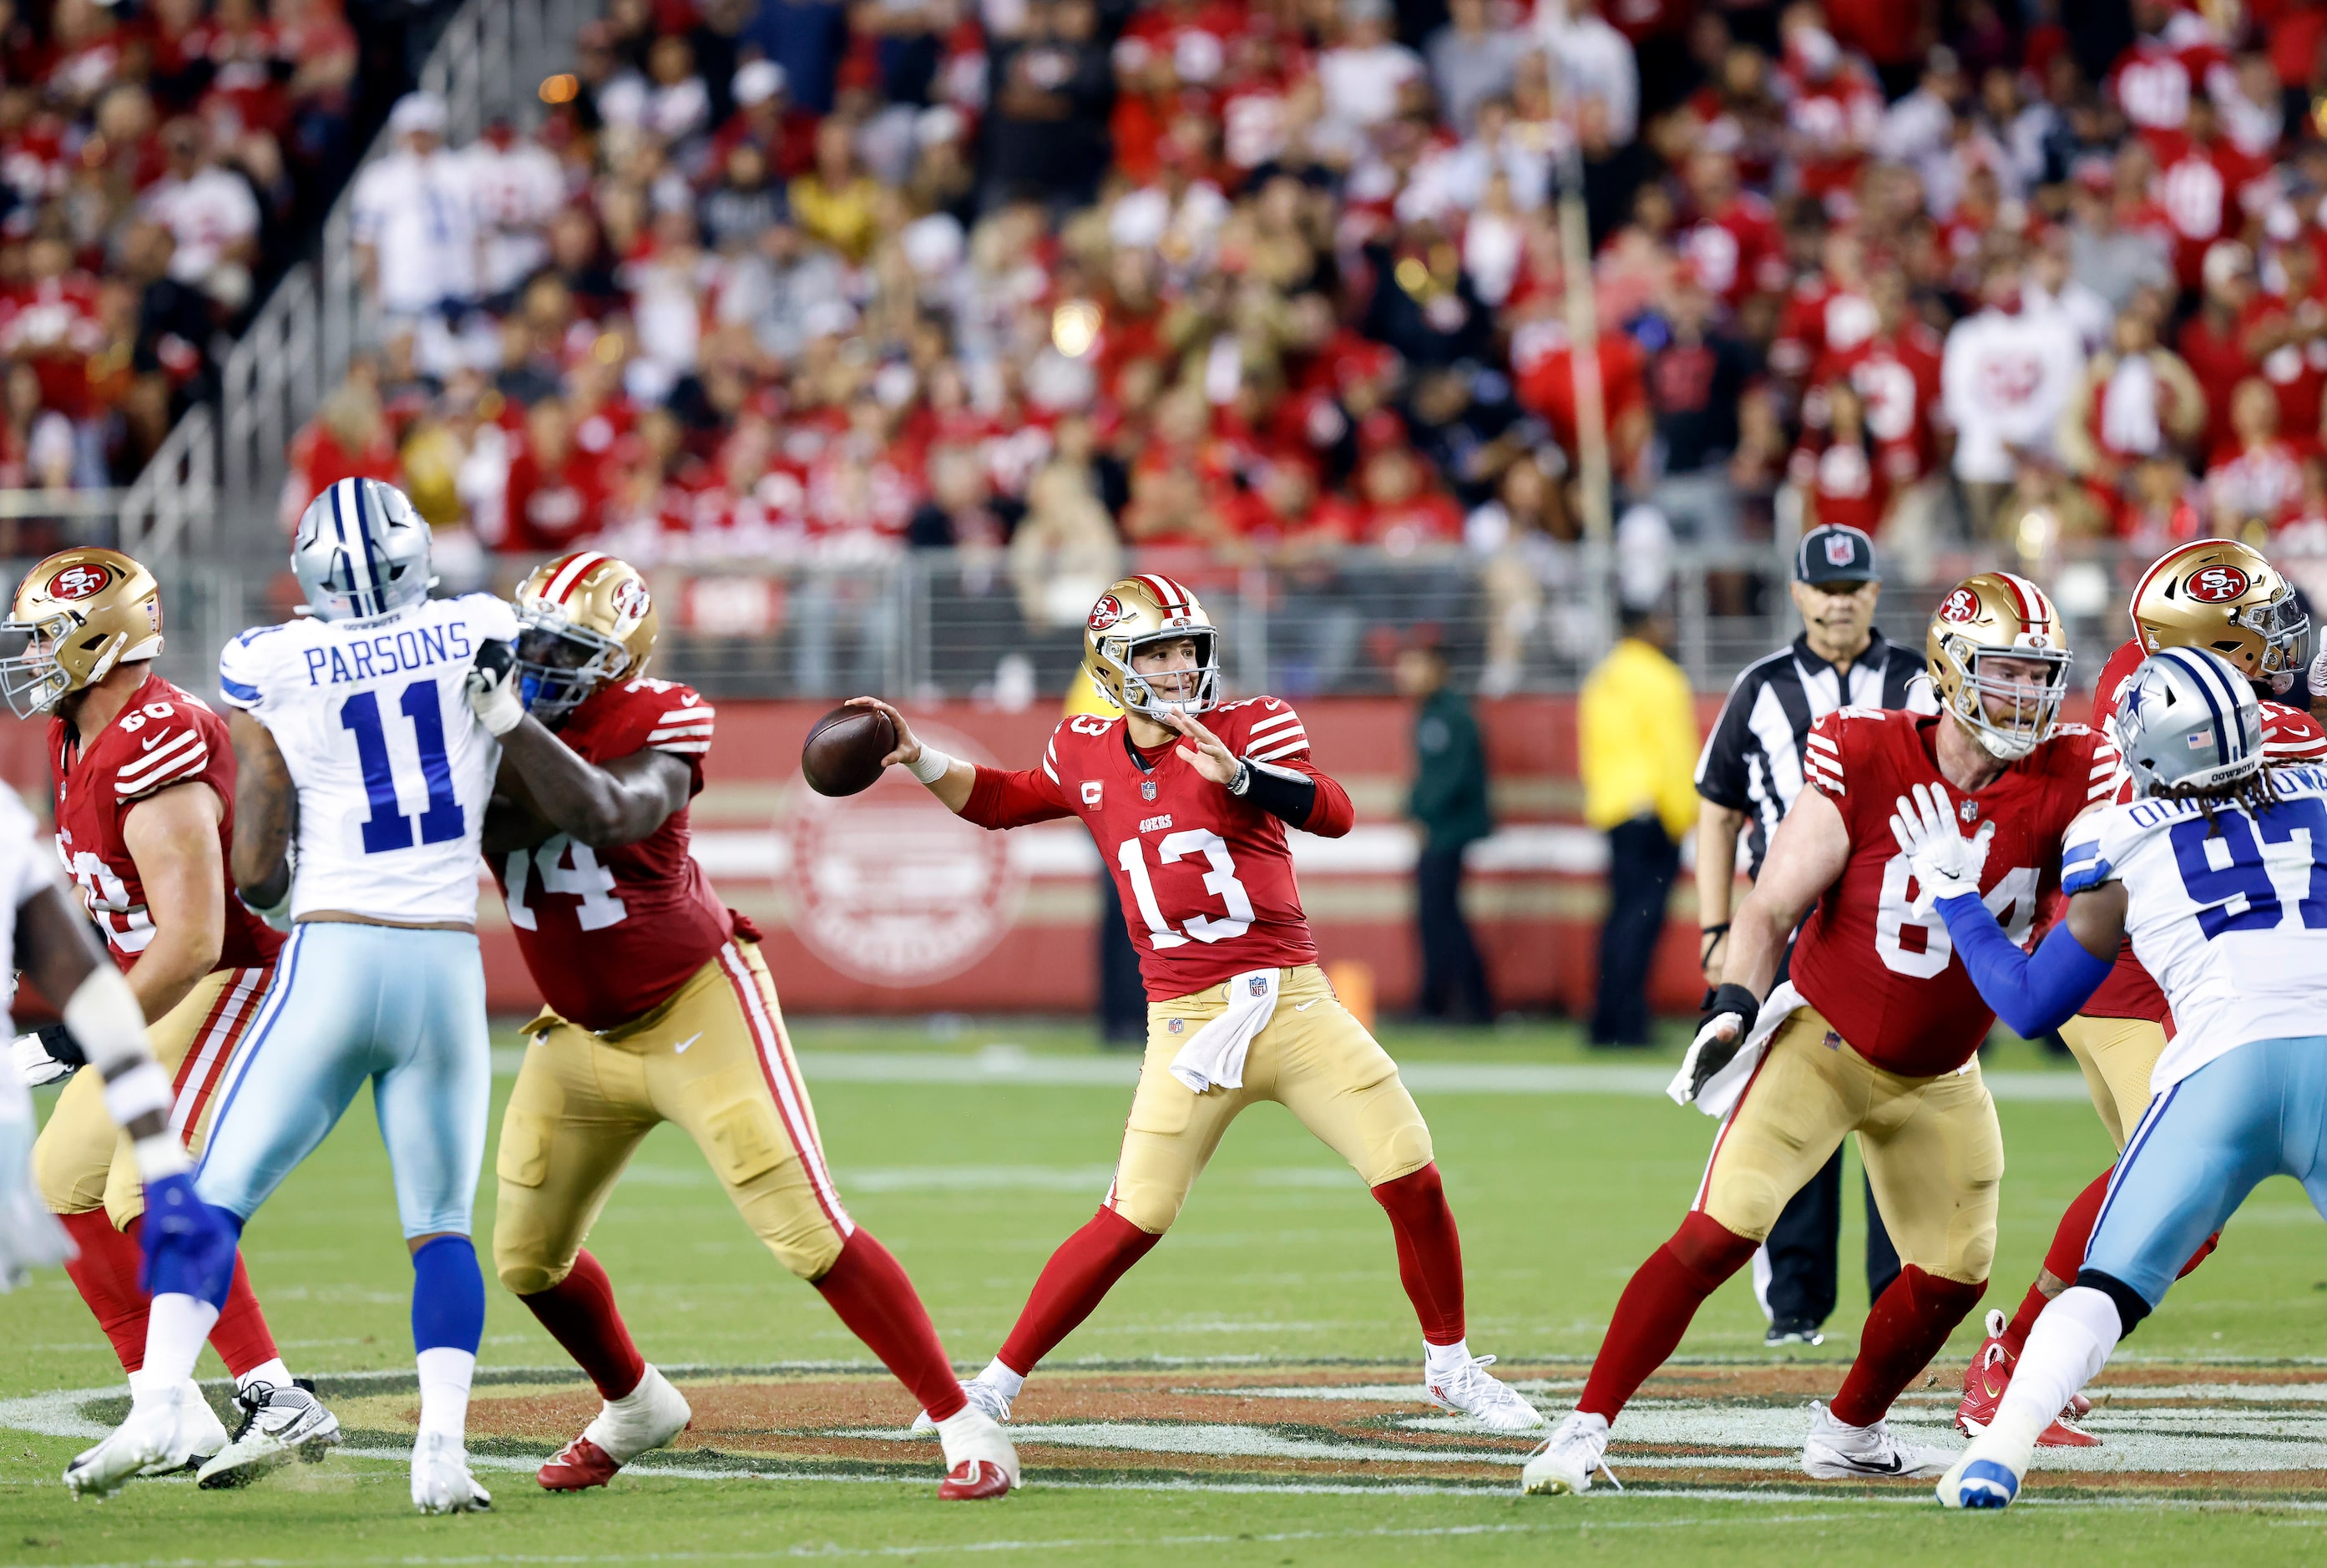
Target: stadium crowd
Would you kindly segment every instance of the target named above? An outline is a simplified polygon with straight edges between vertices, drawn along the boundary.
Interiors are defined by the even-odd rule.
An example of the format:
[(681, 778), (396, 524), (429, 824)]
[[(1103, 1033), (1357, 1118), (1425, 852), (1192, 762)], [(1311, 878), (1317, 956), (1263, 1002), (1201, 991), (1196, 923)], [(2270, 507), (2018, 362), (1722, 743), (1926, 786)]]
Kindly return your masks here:
[(2153, 0), (2065, 25), (2046, 4), (1700, 5), (1687, 0), (619, 0), (584, 34), (537, 137), (499, 124), (471, 147), (443, 145), (443, 106), (416, 96), (398, 107), (395, 153), (362, 173), (353, 205), (379, 335), (297, 443), (286, 505), (347, 474), (397, 479), (435, 522), (528, 556), (605, 538), (636, 562), (875, 563), (922, 546), (980, 552), (1004, 566), (1030, 626), (1076, 617), (1128, 547), (1201, 587), (1256, 561), (1302, 574), (1352, 542), (1399, 557), (1485, 563), (1493, 688), (1577, 533), (1578, 406), (1554, 185), (1572, 153), (1589, 226), (1607, 428), (1626, 539), (1730, 541), (1831, 520), (1874, 529), (1909, 582), (1961, 546), (2042, 555), (2065, 539), (2119, 537), (2135, 559), (2209, 531), (2256, 538), (2301, 582), (2327, 562), (2327, 284), (2320, 261), (2327, 157), (2313, 104), (2327, 11), (2303, 0), (2187, 10)]
[[(358, 82), (359, 38), (335, 0), (150, 0), (150, 4), (0, 3), (0, 488), (100, 489), (133, 479), (187, 403), (209, 394), (214, 341), (238, 323), (286, 250), (301, 210), (345, 173)], [(41, 547), (28, 536), (11, 550)]]

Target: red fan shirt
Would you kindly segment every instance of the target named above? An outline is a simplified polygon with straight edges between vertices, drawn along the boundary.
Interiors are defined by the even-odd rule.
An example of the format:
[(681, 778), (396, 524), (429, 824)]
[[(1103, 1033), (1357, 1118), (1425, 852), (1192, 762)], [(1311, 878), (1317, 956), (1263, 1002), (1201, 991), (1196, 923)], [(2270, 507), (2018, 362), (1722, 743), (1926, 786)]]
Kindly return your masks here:
[(2073, 818), (2109, 797), (2118, 768), (2114, 745), (2082, 725), (2065, 725), (1980, 790), (1967, 793), (1945, 781), (1935, 759), (1937, 726), (1951, 718), (1851, 706), (1819, 720), (1805, 749), (1806, 781), (1831, 799), (1846, 822), (1850, 848), (1846, 865), (1806, 919), (1791, 959), (1792, 984), (1855, 1050), (1876, 1066), (1904, 1076), (1925, 1077), (1954, 1071), (1973, 1058), (1995, 1018), (1954, 951), (1949, 933), (1890, 827), (1896, 800), (1919, 782), (1944, 790), (1982, 862), (1980, 895), (2014, 941), (2025, 945), (2040, 910), (2057, 888), (2063, 838)]
[[(1313, 964), (1319, 956), (1300, 901), (1285, 823), (1201, 775), (1176, 753), (1185, 742), (1176, 740), (1151, 756), (1130, 746), (1122, 716), (1071, 715), (1056, 729), (1040, 767), (1014, 771), (981, 767), (962, 817), (985, 827), (1003, 828), (1072, 816), (1083, 818), (1115, 880), (1150, 996), (1159, 1001), (1187, 995), (1250, 970)], [(1310, 776), (1318, 791), (1305, 831), (1333, 838), (1346, 835), (1355, 819), (1347, 791), (1313, 764), (1301, 718), (1291, 705), (1273, 696), (1225, 704), (1201, 721), (1235, 755)]]
[[(491, 859), (524, 962), (548, 1006), (564, 1019), (601, 1031), (638, 1018), (668, 999), (733, 937), (757, 941), (759, 934), (746, 919), (725, 908), (689, 852), (689, 813), (684, 807), (639, 843), (596, 850), (558, 832), (537, 845)], [(702, 789), (704, 763), (715, 728), (715, 708), (684, 685), (643, 677), (598, 690), (575, 708), (557, 733), (585, 761), (602, 764), (650, 749), (677, 755), (690, 768), (690, 797)]]

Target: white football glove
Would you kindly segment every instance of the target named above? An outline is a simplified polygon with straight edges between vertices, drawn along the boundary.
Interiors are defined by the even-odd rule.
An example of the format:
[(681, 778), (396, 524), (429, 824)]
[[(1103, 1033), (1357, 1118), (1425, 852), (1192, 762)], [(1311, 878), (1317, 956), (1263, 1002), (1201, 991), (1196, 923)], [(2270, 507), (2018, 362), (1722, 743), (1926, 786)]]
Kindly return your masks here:
[(39, 1031), (18, 1035), (12, 1043), (11, 1051), (17, 1078), (27, 1087), (37, 1087), (69, 1078), (81, 1064), (76, 1049), (67, 1043), (66, 1049), (74, 1059), (64, 1059), (51, 1050)]
[(1971, 846), (1960, 835), (1944, 787), (1917, 783), (1910, 794), (1898, 797), (1891, 824), (1895, 839), (1912, 862), (1915, 873), (1933, 901), (1967, 893), (1977, 895), (1981, 866)]
[(495, 738), (504, 736), (521, 723), (526, 715), (512, 645), (504, 640), (488, 639), (480, 646), (465, 681), (466, 695), (474, 714)]
[(2308, 668), (2308, 687), (2314, 701), (2327, 696), (2327, 641), (2322, 641), (2322, 649)]

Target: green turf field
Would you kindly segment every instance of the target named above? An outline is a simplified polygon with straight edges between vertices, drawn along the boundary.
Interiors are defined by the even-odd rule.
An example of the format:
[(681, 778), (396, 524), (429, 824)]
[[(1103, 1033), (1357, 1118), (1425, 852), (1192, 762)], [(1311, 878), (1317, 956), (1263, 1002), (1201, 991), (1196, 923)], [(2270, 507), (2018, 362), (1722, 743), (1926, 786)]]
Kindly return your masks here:
[[(1995, 1561), (2070, 1545), (2123, 1560), (2318, 1560), (2327, 1532), (2327, 1390), (2299, 1360), (2327, 1354), (2327, 1234), (2291, 1182), (2259, 1190), (2212, 1260), (2128, 1344), (2120, 1378), (2158, 1386), (2098, 1418), (2114, 1458), (2142, 1473), (2042, 1486), (2005, 1517), (1945, 1516), (1924, 1488), (1818, 1489), (1786, 1467), (1806, 1394), (1831, 1392), (1865, 1305), (1853, 1199), (1843, 1297), (1827, 1344), (1734, 1401), (1661, 1400), (1683, 1445), (1692, 1420), (1763, 1434), (1726, 1481), (1625, 1464), (1625, 1424), (1610, 1456), (1630, 1493), (1522, 1500), (1512, 1484), (1527, 1442), (1451, 1434), (1396, 1385), (1418, 1381), (1418, 1345), (1382, 1218), (1352, 1177), (1280, 1110), (1261, 1106), (1236, 1126), (1170, 1238), (1130, 1275), (1021, 1401), (1029, 1486), (1000, 1506), (938, 1505), (934, 1447), (902, 1441), (911, 1399), (862, 1368), (865, 1355), (809, 1288), (783, 1275), (732, 1215), (692, 1147), (667, 1132), (650, 1140), (590, 1244), (612, 1273), (640, 1346), (697, 1399), (692, 1444), (582, 1498), (547, 1497), (528, 1472), (594, 1405), (526, 1311), (490, 1283), (475, 1440), (493, 1516), (426, 1520), (411, 1515), (394, 1436), (409, 1414), (408, 1278), (377, 1135), (362, 1106), (249, 1227), (246, 1255), (288, 1361), (320, 1375), (358, 1450), (232, 1494), (145, 1481), (107, 1504), (72, 1504), (55, 1480), (85, 1423), (119, 1412), (99, 1394), (120, 1380), (108, 1348), (61, 1274), (0, 1301), (0, 1563), (575, 1563), (807, 1556), (1285, 1563), (1535, 1560), (1572, 1549), (1608, 1561), (1722, 1552), (1735, 1561)], [(939, 1022), (936, 1027), (801, 1026), (797, 1031), (828, 1150), (853, 1211), (911, 1271), (957, 1362), (981, 1366), (1001, 1339), (1050, 1247), (1089, 1215), (1104, 1190), (1127, 1097), (1127, 1063), (1093, 1052), (1079, 1028)], [(1650, 1063), (1589, 1061), (1566, 1030), (1529, 1026), (1463, 1040), (1387, 1031), (1426, 1112), (1465, 1239), (1472, 1348), (1497, 1354), (1546, 1408), (1563, 1408), (1631, 1269), (1672, 1229), (1696, 1185), (1711, 1125), (1647, 1091)], [(2018, 1299), (2063, 1204), (2108, 1157), (2075, 1075), (2014, 1044), (1991, 1054), (2011, 1162), (1992, 1305)], [(1681, 1352), (1703, 1378), (1765, 1377), (1760, 1315), (1743, 1280), (1712, 1301)], [(1976, 1337), (1968, 1324), (1934, 1371), (1951, 1386)], [(1937, 1429), (1953, 1403), (1935, 1387), (1906, 1419)], [(2238, 1477), (2198, 1476), (2239, 1443)], [(479, 1203), (481, 1253), (492, 1210), (491, 1158)], [(1320, 1414), (1304, 1400), (1335, 1388), (1354, 1404)], [(2295, 1380), (2245, 1398), (2226, 1379)]]

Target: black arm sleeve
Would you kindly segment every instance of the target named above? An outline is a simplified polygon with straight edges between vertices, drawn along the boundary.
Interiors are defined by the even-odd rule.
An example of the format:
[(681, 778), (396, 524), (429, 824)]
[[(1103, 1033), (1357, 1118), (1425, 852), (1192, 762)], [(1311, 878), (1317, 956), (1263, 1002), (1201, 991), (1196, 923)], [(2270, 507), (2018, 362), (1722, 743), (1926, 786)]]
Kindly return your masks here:
[(1300, 772), (1247, 761), (1244, 764), (1250, 779), (1242, 798), (1297, 829), (1305, 826), (1313, 808), (1318, 792), (1315, 780)]

